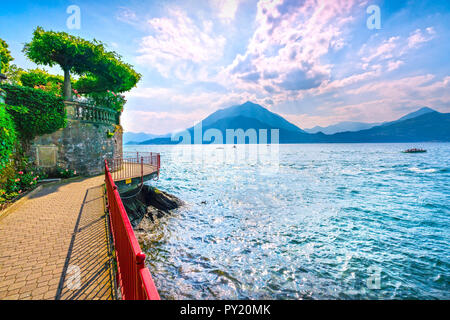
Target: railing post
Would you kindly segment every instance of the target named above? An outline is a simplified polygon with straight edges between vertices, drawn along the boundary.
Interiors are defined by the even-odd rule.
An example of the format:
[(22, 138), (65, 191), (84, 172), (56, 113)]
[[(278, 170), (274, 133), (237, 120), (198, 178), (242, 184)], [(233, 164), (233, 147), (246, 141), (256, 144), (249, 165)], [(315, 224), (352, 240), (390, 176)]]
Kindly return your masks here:
[(158, 178), (159, 180), (160, 172), (160, 155), (158, 152), (157, 157), (157, 166), (158, 174)]
[(139, 281), (141, 269), (145, 268), (145, 262), (146, 256), (143, 252), (139, 252), (141, 253), (136, 254), (136, 270), (135, 289), (136, 287), (135, 298), (137, 300), (145, 300), (145, 298), (143, 294), (143, 289), (141, 286), (141, 282)]
[(145, 158), (141, 157), (141, 184), (143, 184), (143, 178), (144, 172), (143, 167), (144, 159)]

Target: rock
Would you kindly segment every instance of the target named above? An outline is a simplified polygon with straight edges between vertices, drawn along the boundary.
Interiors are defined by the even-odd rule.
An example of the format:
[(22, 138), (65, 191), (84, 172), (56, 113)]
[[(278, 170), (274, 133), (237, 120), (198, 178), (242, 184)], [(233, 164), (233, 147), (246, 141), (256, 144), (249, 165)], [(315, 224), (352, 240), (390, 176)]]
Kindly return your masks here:
[(121, 194), (121, 197), (131, 223), (134, 228), (138, 227), (143, 219), (147, 218), (153, 221), (157, 218), (160, 218), (167, 214), (169, 214), (171, 210), (175, 209), (183, 205), (182, 201), (176, 197), (151, 186), (145, 185), (141, 189), (139, 188)]

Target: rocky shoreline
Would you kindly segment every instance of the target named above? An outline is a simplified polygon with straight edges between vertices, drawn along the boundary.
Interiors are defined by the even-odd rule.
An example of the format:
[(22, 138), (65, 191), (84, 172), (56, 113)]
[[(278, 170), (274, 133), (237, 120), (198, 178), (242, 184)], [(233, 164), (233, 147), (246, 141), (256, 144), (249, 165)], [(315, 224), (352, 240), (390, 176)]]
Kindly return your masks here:
[(144, 185), (141, 187), (121, 194), (121, 197), (131, 223), (135, 231), (141, 231), (145, 232), (152, 223), (157, 219), (169, 214), (173, 210), (178, 208), (184, 204), (181, 200), (174, 196), (149, 185)]

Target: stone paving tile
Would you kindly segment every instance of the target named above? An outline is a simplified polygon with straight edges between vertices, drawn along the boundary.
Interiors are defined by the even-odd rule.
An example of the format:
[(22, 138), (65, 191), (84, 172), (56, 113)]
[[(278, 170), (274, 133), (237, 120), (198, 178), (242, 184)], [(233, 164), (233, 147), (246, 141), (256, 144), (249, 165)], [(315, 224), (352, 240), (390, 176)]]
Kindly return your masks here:
[(69, 183), (48, 185), (26, 199), (22, 205), (0, 220), (0, 300), (32, 299), (30, 300), (50, 299), (116, 299), (115, 293), (106, 216), (103, 207), (103, 175)]

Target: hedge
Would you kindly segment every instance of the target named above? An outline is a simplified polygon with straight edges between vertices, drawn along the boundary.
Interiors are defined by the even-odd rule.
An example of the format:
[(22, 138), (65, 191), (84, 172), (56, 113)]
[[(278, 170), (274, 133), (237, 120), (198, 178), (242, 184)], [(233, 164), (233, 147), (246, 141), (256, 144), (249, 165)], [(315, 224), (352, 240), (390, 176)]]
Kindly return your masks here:
[(8, 109), (14, 120), (16, 126), (16, 130), (21, 140), (30, 141), (37, 136), (53, 133), (59, 129), (65, 127), (67, 122), (65, 106), (63, 98), (58, 97), (54, 94), (45, 92), (41, 90), (16, 85), (6, 84), (0, 84), (0, 88), (6, 91), (6, 104), (12, 106), (19, 106), (17, 107)]
[(7, 112), (5, 104), (0, 104), (0, 172), (9, 162), (10, 157), (14, 150), (14, 146), (16, 141), (16, 132), (14, 122), (12, 118), (8, 112)]

